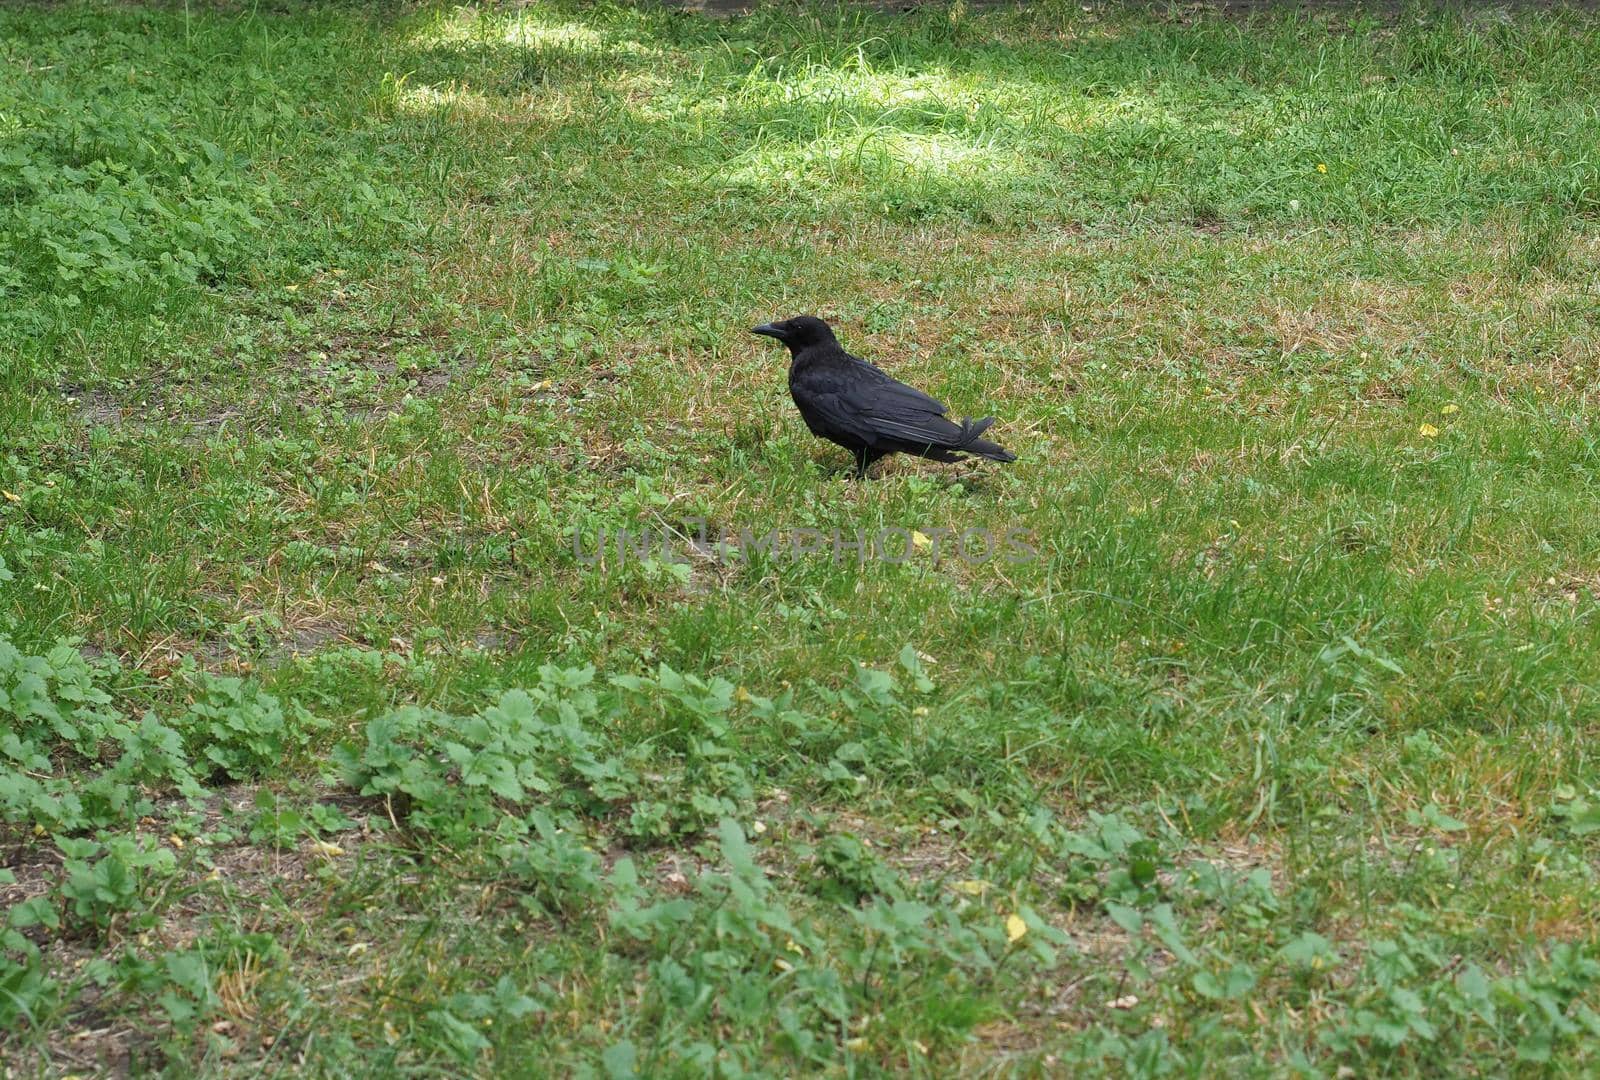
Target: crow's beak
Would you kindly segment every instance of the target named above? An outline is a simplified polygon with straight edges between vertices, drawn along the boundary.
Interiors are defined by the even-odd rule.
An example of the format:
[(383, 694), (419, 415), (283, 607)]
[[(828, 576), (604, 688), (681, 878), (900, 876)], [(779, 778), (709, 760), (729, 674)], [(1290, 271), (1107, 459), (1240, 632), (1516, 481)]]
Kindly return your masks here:
[(771, 337), (775, 339), (782, 340), (783, 334), (779, 327), (773, 323), (767, 323), (753, 327), (750, 332), (757, 335), (766, 336)]

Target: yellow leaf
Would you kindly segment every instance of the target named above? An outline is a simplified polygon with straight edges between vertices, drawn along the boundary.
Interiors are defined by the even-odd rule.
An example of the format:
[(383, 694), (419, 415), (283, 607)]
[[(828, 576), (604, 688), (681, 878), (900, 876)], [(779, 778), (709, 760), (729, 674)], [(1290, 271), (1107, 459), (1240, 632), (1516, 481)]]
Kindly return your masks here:
[(1014, 913), (1006, 918), (1006, 932), (1008, 941), (1013, 943), (1021, 939), (1028, 931), (1027, 923), (1018, 915)]
[(1438, 428), (1428, 423), (1424, 423), (1419, 427), (1419, 432), (1423, 437), (1430, 438), (1436, 437), (1440, 433)]
[(866, 1050), (868, 1045), (867, 1039), (863, 1037), (856, 1037), (850, 1039), (845, 1042), (845, 1047), (852, 1052), (860, 1052)]
[(0, 492), (6, 500), (14, 503), (23, 501), (20, 496), (10, 491)]
[(1328, 170), (1326, 163), (1317, 163), (1316, 168), (1318, 173), (1326, 174)]
[(956, 891), (971, 896), (982, 896), (991, 886), (990, 882), (973, 879), (971, 880), (963, 880), (954, 882), (951, 887)]
[(931, 538), (919, 531), (912, 531), (912, 541), (915, 547), (929, 547), (933, 544)]
[(1453, 403), (1451, 403), (1444, 406), (1440, 412), (1444, 415), (1452, 415), (1459, 412), (1459, 406)]
[(323, 855), (332, 857), (345, 854), (344, 849), (335, 843), (319, 840), (313, 840), (313, 846)]

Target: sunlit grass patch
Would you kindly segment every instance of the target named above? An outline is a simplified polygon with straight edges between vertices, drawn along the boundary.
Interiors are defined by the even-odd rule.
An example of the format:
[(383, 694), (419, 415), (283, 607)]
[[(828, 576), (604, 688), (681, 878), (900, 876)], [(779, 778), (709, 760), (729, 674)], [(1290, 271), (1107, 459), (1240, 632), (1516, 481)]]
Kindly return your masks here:
[(403, 113), (424, 116), (442, 112), (448, 120), (458, 122), (466, 118), (480, 119), (491, 115), (497, 111), (497, 104), (481, 93), (454, 86), (418, 86), (414, 87), (396, 86), (395, 107)]
[(965, 184), (971, 200), (984, 201), (988, 184), (1005, 182), (1027, 166), (1020, 158), (954, 137), (900, 132), (889, 126), (845, 127), (802, 145), (762, 146), (729, 163), (719, 174), (719, 180), (751, 188), (781, 184), (797, 188), (813, 185), (848, 188), (858, 185), (883, 194), (912, 194), (925, 189), (931, 194), (954, 194), (951, 184)]

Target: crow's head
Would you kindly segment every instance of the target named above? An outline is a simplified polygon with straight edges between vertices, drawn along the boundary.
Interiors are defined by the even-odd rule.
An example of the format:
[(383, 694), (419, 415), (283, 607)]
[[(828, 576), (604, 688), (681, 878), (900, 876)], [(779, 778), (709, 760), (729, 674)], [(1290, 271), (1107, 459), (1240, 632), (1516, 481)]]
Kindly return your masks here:
[(827, 324), (819, 318), (803, 315), (778, 322), (767, 323), (752, 328), (752, 333), (774, 338), (787, 346), (792, 353), (796, 353), (808, 347), (833, 342), (835, 337)]

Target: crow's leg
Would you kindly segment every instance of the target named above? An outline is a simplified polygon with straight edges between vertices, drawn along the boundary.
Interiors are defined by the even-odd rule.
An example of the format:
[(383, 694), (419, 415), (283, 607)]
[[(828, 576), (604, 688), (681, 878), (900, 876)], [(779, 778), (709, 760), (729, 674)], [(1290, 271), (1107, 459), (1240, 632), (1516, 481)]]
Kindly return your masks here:
[(868, 469), (878, 460), (886, 455), (885, 451), (868, 448), (863, 448), (854, 451), (857, 469), (855, 476), (858, 480), (866, 478)]

